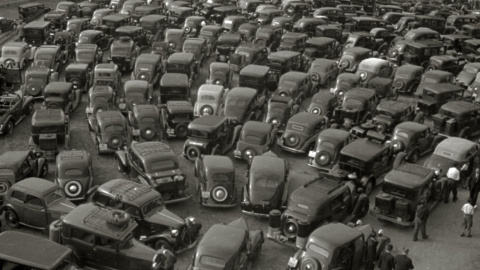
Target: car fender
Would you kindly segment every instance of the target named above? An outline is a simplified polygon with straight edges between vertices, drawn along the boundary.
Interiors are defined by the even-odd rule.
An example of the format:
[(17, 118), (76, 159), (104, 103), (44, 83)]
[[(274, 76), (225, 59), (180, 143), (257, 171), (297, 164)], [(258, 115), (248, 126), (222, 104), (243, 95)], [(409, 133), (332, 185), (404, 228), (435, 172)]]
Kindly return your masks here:
[(41, 157), (43, 158), (38, 158), (37, 163), (37, 175), (39, 178), (42, 174), (42, 171), (41, 171), (46, 161), (45, 158)]
[(9, 114), (7, 118), (4, 120), (2, 124), (4, 126), (1, 129), (2, 132), (5, 129), (6, 125), (9, 121), (13, 121), (14, 126), (15, 124), (15, 120), (12, 114)]
[(319, 133), (317, 133), (315, 134), (305, 141), (305, 142), (301, 149), (303, 151), (307, 151), (310, 146), (312, 143), (312, 142), (314, 143), (316, 138), (317, 138)]
[(129, 165), (128, 164), (126, 155), (125, 151), (121, 150), (119, 150), (115, 152), (115, 157), (117, 161), (119, 171), (120, 169), (122, 173), (128, 173), (129, 169)]

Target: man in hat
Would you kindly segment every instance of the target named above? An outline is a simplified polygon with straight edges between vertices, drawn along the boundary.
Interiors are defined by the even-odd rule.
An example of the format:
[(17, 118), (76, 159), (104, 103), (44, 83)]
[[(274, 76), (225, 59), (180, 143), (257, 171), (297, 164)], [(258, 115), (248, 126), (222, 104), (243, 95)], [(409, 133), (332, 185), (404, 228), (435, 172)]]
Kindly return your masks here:
[(372, 230), (372, 231), (367, 240), (367, 254), (365, 270), (373, 270), (374, 268), (374, 263), (376, 259), (376, 255), (378, 242), (376, 238), (376, 234), (375, 231)]
[(418, 231), (421, 230), (423, 240), (424, 239), (428, 239), (428, 235), (426, 233), (426, 225), (427, 219), (429, 215), (429, 212), (425, 199), (421, 199), (416, 209), (415, 219), (414, 220), (414, 230), (413, 241), (417, 241)]
[(377, 241), (378, 242), (377, 247), (376, 259), (377, 261), (380, 255), (385, 249), (386, 245), (390, 243), (391, 241), (389, 237), (384, 235), (384, 233), (383, 229), (378, 230)]

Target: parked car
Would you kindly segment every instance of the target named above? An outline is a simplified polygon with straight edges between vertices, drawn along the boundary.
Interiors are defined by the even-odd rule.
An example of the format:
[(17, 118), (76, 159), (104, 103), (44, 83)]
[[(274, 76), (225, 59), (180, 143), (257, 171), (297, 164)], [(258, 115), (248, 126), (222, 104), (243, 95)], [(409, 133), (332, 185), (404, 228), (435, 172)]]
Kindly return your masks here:
[(235, 158), (242, 159), (250, 163), (255, 156), (264, 154), (269, 151), (273, 147), (276, 140), (277, 128), (273, 125), (269, 123), (260, 122), (256, 121), (249, 121), (244, 124), (242, 129), (240, 135), (239, 139), (236, 145), (236, 148), (233, 152)]
[(342, 34), (342, 28), (337, 25), (332, 24), (328, 25), (320, 25), (316, 27), (315, 32), (315, 37), (325, 37), (332, 38), (341, 43), (344, 43), (346, 39), (347, 35), (346, 36), (343, 32)]
[(283, 34), (281, 38), (280, 44), (277, 50), (279, 51), (286, 50), (299, 52), (301, 54), (305, 51), (306, 42), (309, 37), (308, 35), (304, 33), (289, 32), (284, 34)]
[(468, 39), (470, 40), (465, 40), (462, 45), (462, 54), (465, 55), (466, 60), (472, 62), (478, 62), (480, 58), (480, 49), (479, 51), (480, 45), (480, 39)]
[(119, 69), (125, 72), (132, 71), (134, 70), (134, 66), (137, 58), (140, 53), (140, 49), (133, 40), (129, 37), (124, 36), (120, 36), (119, 38), (114, 40), (111, 44), (110, 49), (111, 53), (108, 59), (108, 61), (117, 65)]
[(32, 65), (34, 67), (45, 67), (49, 68), (53, 72), (60, 72), (60, 67), (66, 64), (68, 60), (66, 54), (62, 51), (60, 46), (52, 45), (41, 45), (35, 52), (34, 59)]
[(424, 86), (432, 84), (440, 84), (451, 83), (451, 84), (455, 83), (455, 78), (453, 74), (449, 72), (445, 71), (437, 70), (431, 70), (429, 71), (425, 71), (422, 76), (420, 83), (415, 92), (415, 96), (422, 97), (423, 91)]
[(98, 27), (103, 25), (103, 18), (107, 16), (112, 15), (116, 13), (116, 9), (114, 8), (101, 8), (103, 9), (98, 9), (94, 11), (92, 17), (90, 21), (90, 23), (93, 27), (97, 26)]
[(176, 101), (172, 100), (166, 102), (165, 106), (162, 106), (160, 112), (161, 112), (162, 122), (164, 125), (164, 129), (168, 137), (176, 137), (182, 139), (186, 138), (188, 133), (188, 127), (189, 123), (193, 121), (194, 117), (194, 109), (190, 102), (186, 101)]
[(201, 38), (187, 38), (183, 44), (182, 52), (185, 53), (189, 53), (193, 54), (196, 62), (195, 64), (199, 67), (202, 67), (204, 64), (209, 55), (208, 54), (208, 50), (206, 40), (205, 40)]
[(323, 171), (329, 172), (332, 168), (337, 163), (339, 159), (340, 151), (343, 147), (353, 141), (351, 134), (347, 131), (336, 129), (329, 128), (320, 132), (316, 140), (314, 149), (309, 151), (308, 155), (310, 159), (309, 160), (308, 165), (314, 167)]
[(339, 73), (348, 72), (355, 73), (357, 70), (359, 63), (365, 59), (367, 59), (373, 57), (373, 53), (372, 50), (360, 47), (351, 47), (353, 48), (348, 48), (343, 51), (343, 53), (338, 61)]
[(112, 87), (113, 91), (116, 92), (120, 90), (121, 84), (121, 74), (118, 66), (112, 63), (103, 63), (95, 65), (94, 74), (94, 78), (93, 85), (108, 86)]
[(51, 35), (51, 26), (50, 28), (51, 23), (47, 21), (32, 21), (24, 26), (24, 37), (23, 41), (32, 46), (40, 46), (44, 44), (53, 44), (53, 35)]
[(124, 96), (122, 96), (118, 102), (118, 106), (122, 113), (126, 114), (132, 111), (136, 105), (153, 104), (153, 88), (148, 82), (141, 80), (130, 80), (124, 83)]
[(140, 183), (149, 185), (162, 194), (163, 200), (168, 203), (175, 203), (187, 200), (191, 197), (187, 190), (188, 185), (185, 174), (179, 167), (177, 156), (173, 152), (166, 142), (160, 141), (153, 141), (149, 142), (132, 142), (128, 150), (118, 150), (115, 155), (116, 157), (119, 171), (130, 176), (133, 179), (137, 178)]
[(92, 160), (90, 154), (84, 150), (64, 150), (57, 155), (55, 165), (55, 177), (54, 182), (62, 188), (67, 198), (71, 201), (77, 201), (86, 199), (85, 195), (89, 189), (93, 186), (93, 181)]
[(80, 104), (82, 95), (82, 89), (74, 88), (73, 83), (69, 82), (51, 82), (45, 87), (44, 92), (44, 101), (42, 104), (42, 108), (57, 109), (62, 109), (67, 116), (71, 115), (74, 111)]
[(432, 152), (438, 144), (447, 137), (439, 136), (437, 131), (433, 131), (427, 126), (421, 123), (407, 121), (397, 125), (393, 131), (391, 140), (393, 149), (396, 153), (405, 152), (405, 159), (412, 163), (416, 163), (420, 157)]
[(312, 114), (322, 115), (328, 117), (326, 118), (332, 119), (333, 117), (333, 113), (335, 109), (338, 105), (339, 103), (338, 98), (331, 94), (331, 93), (324, 91), (319, 91), (319, 92), (312, 96), (310, 103), (307, 108), (306, 111)]
[(1, 51), (0, 58), (0, 62), (6, 67), (16, 67), (22, 70), (27, 69), (27, 61), (33, 60), (33, 55), (34, 53), (27, 43), (23, 42), (8, 42), (3, 45)]
[(97, 112), (103, 111), (114, 110), (116, 107), (116, 92), (109, 86), (94, 85), (88, 92), (88, 103), (86, 109), (86, 116), (89, 127), (89, 130), (93, 130), (93, 127), (95, 122)]
[(253, 157), (246, 174), (247, 182), (244, 186), (242, 192), (242, 197), (241, 208), (243, 213), (251, 214), (256, 216), (267, 217), (271, 210), (281, 210), (286, 207), (288, 192), (289, 172), (288, 163), (282, 158), (277, 157), (273, 152), (267, 152), (263, 154)]
[(234, 54), (231, 53), (229, 63), (232, 69), (237, 72), (241, 70), (245, 67), (252, 64), (262, 66), (266, 66), (268, 59), (267, 61), (268, 52), (266, 47), (260, 46), (254, 44), (246, 43), (238, 46), (235, 50)]
[(375, 126), (375, 130), (379, 133), (384, 134), (390, 134), (398, 124), (407, 121), (413, 121), (414, 119), (422, 123), (424, 119), (420, 116), (415, 119), (415, 110), (413, 106), (407, 103), (389, 100), (382, 100), (377, 106), (375, 115), (372, 120), (372, 124)]
[(356, 74), (349, 73), (343, 72), (345, 73), (340, 73), (336, 78), (336, 84), (334, 88), (330, 88), (330, 93), (337, 97), (339, 100), (343, 100), (345, 93), (351, 89), (358, 87), (361, 85), (361, 78), (360, 76)]
[(230, 89), (231, 87), (232, 82), (233, 78), (233, 71), (230, 66), (230, 65), (226, 63), (217, 62), (213, 62), (210, 64), (209, 75), (209, 79), (207, 79), (206, 83), (214, 84), (216, 85), (220, 85), (227, 89)]
[[(92, 193), (89, 200), (98, 206), (120, 210), (122, 210), (129, 214), (139, 225), (132, 233), (134, 238), (138, 240), (142, 243), (157, 250), (163, 248), (177, 254), (194, 247), (199, 239), (202, 224), (192, 216), (186, 218), (182, 218), (167, 209), (163, 201), (162, 195), (153, 188), (142, 183), (121, 179), (113, 179), (97, 187)], [(155, 227), (154, 231), (151, 227)]]
[(279, 243), (294, 246), (296, 241), (304, 237), (323, 224), (330, 222), (349, 222), (363, 217), (368, 213), (369, 207), (369, 200), (367, 195), (358, 192), (356, 184), (351, 181), (340, 181), (331, 175), (325, 174), (321, 174), (319, 178), (311, 180), (293, 191), (288, 198), (287, 208), (283, 213), (277, 212), (270, 213), (269, 220), (269, 231), (275, 233), (266, 235), (269, 239)]
[(97, 45), (93, 44), (79, 44), (76, 46), (75, 53), (75, 63), (83, 64), (87, 64), (89, 70), (94, 70), (94, 69), (98, 63), (101, 63), (103, 56), (103, 52)]
[(360, 76), (362, 82), (362, 86), (370, 88), (375, 90), (379, 98), (384, 98), (396, 100), (398, 97), (398, 92), (394, 91), (392, 87), (394, 74), (395, 74), (395, 66), (387, 61), (382, 59), (374, 58), (369, 58), (361, 61), (357, 69), (356, 74)]
[(480, 125), (478, 121), (480, 105), (465, 101), (449, 101), (441, 106), (436, 114), (432, 115), (433, 127), (434, 131), (447, 136), (457, 136), (461, 138), (471, 139), (473, 137), (479, 134), (480, 129), (476, 128)]
[(199, 157), (203, 154), (212, 154), (217, 155), (224, 154), (230, 150), (235, 144), (237, 142), (242, 125), (235, 124), (226, 117), (209, 115), (207, 116), (201, 117), (194, 120), (188, 125), (188, 137), (184, 145), (182, 153), (188, 160), (193, 161), (198, 157)]
[(314, 92), (318, 92), (320, 90), (320, 86), (329, 86), (331, 82), (335, 81), (339, 72), (338, 65), (336, 61), (323, 58), (319, 58), (314, 60), (311, 64), (309, 69), (307, 73), (310, 75), (313, 85)]
[(197, 93), (197, 101), (194, 106), (194, 117), (200, 117), (206, 115), (218, 115), (219, 112), (223, 110), (223, 102), (226, 91), (224, 87), (220, 85), (216, 84), (210, 85), (212, 84), (205, 84), (200, 86)]
[(265, 96), (259, 93), (256, 89), (245, 87), (236, 87), (226, 92), (224, 106), (221, 115), (225, 116), (232, 124), (241, 125), (250, 120), (258, 120), (262, 119), (263, 112), (263, 108), (265, 103)]
[(281, 137), (278, 138), (277, 143), (283, 150), (295, 153), (305, 153), (314, 147), (315, 141), (316, 138), (321, 131), (328, 127), (329, 123), (326, 117), (314, 114), (303, 112), (299, 112), (291, 117), (288, 121), (284, 132)]
[(215, 60), (218, 62), (228, 62), (231, 56), (230, 54), (234, 52), (236, 49), (241, 43), (242, 42), (241, 35), (237, 33), (226, 33), (220, 35), (216, 44), (215, 49)]
[[(88, 266), (97, 268), (102, 267), (106, 268), (115, 267), (120, 270), (135, 269), (146, 269), (144, 268), (159, 270), (161, 266), (169, 262), (173, 264), (176, 260), (172, 254), (166, 253), (160, 256), (156, 251), (140, 242), (133, 239), (133, 233), (139, 225), (130, 217), (130, 213), (115, 209), (104, 208), (93, 204), (82, 204), (63, 217), (51, 227), (50, 235), (57, 235), (52, 240), (63, 245), (68, 246), (72, 249), (72, 253), (76, 254), (74, 258), (80, 267)], [(169, 264), (165, 267), (170, 268), (174, 266)], [(68, 233), (69, 237), (65, 237)]]
[[(262, 246), (264, 242), (264, 236), (262, 230), (249, 231), (248, 225), (242, 217), (227, 224), (214, 224), (204, 235), (197, 247), (192, 264), (187, 267), (190, 270), (198, 268), (209, 270), (218, 269), (219, 262), (222, 267), (227, 267), (233, 269), (242, 269), (256, 260), (260, 254)], [(212, 262), (211, 259), (215, 260), (216, 263)]]
[(45, 14), (44, 16), (44, 20), (50, 22), (50, 26), (52, 30), (57, 30), (62, 31), (66, 29), (68, 19), (67, 18), (65, 13), (61, 11), (58, 11), (54, 10), (56, 11), (51, 11)]
[(131, 75), (131, 80), (143, 80), (147, 82), (154, 87), (158, 86), (160, 82), (160, 79), (164, 73), (163, 60), (161, 56), (156, 54), (144, 54), (139, 55), (136, 60), (134, 68)]
[(420, 82), (424, 69), (420, 66), (406, 64), (398, 67), (395, 72), (393, 86), (396, 92), (411, 93), (415, 92)]
[(302, 72), (306, 70), (306, 64), (303, 57), (299, 52), (293, 51), (286, 51), (284, 50), (276, 52), (268, 54), (268, 61), (267, 66), (270, 67), (271, 72), (270, 76), (270, 80), (274, 81), (278, 81), (282, 75), (290, 71), (297, 71)]
[(5, 196), (3, 204), (0, 211), (0, 214), (4, 214), (6, 224), (11, 228), (17, 228), (22, 225), (38, 229), (47, 230), (52, 221), (57, 220), (62, 215), (67, 214), (76, 206), (68, 200), (60, 187), (50, 181), (39, 178), (31, 177), (18, 182), (11, 186)]
[(468, 88), (474, 81), (476, 77), (476, 76), (480, 71), (480, 63), (468, 63), (463, 66), (463, 67), (462, 71), (456, 76), (456, 83)]
[(100, 111), (96, 113), (96, 114), (90, 127), (91, 128), (90, 132), (96, 148), (99, 155), (106, 153), (114, 153), (118, 150), (128, 145), (130, 139), (128, 135), (126, 119), (125, 118), (120, 111)]
[(377, 106), (379, 102), (379, 99), (375, 91), (375, 90), (367, 88), (355, 88), (350, 90), (344, 94), (343, 101), (341, 105), (335, 109), (334, 114), (335, 123), (340, 126), (348, 130), (353, 127), (367, 122), (367, 120), (373, 119), (373, 115)]
[(24, 95), (23, 91), (17, 91), (13, 92), (5, 92), (0, 95), (0, 134), (13, 135), (14, 127), (20, 123), (25, 117), (34, 113), (34, 101), (32, 96)]
[[(190, 53), (174, 53), (168, 57), (166, 67), (166, 73), (175, 73), (184, 74), (188, 76), (188, 86), (192, 86), (198, 74), (198, 69), (199, 67), (197, 61), (194, 54)], [(164, 79), (162, 76), (162, 80)]]
[(278, 133), (282, 133), (285, 129), (288, 120), (292, 116), (299, 112), (300, 106), (294, 103), (293, 99), (290, 97), (273, 94), (271, 98), (268, 100), (266, 113), (265, 114), (264, 122), (269, 123), (276, 127)]
[(255, 89), (258, 91), (258, 96), (262, 97), (263, 96), (267, 97), (269, 93), (268, 91), (273, 89), (277, 82), (271, 78), (271, 69), (267, 66), (253, 64), (249, 64), (241, 69), (239, 73), (239, 87), (247, 87)]
[(32, 135), (29, 140), (29, 148), (36, 154), (42, 155), (49, 161), (54, 161), (57, 153), (64, 149), (68, 149), (69, 147), (70, 134), (69, 117), (60, 109), (40, 109), (35, 111), (32, 117), (31, 128), (31, 133)]
[(46, 8), (44, 4), (35, 2), (33, 3), (28, 3), (18, 6), (18, 10), (19, 18), (22, 22), (28, 23), (33, 20), (42, 15), (51, 11), (51, 8), (47, 7)]
[(72, 83), (73, 88), (75, 91), (79, 90), (82, 92), (87, 92), (90, 88), (93, 82), (93, 72), (89, 69), (88, 64), (82, 63), (70, 63), (65, 69), (65, 81)]
[(421, 98), (417, 103), (417, 108), (427, 116), (431, 115), (436, 114), (442, 105), (450, 101), (457, 100), (463, 100), (464, 96), (464, 91), (465, 89), (461, 86), (448, 83), (441, 83), (437, 84), (429, 84), (424, 86)]
[(114, 41), (112, 37), (99, 30), (95, 30), (91, 29), (89, 30), (85, 30), (79, 33), (78, 41), (76, 44), (77, 48), (80, 44), (94, 44), (96, 45), (103, 51), (110, 49), (111, 49), (113, 41)]
[(466, 63), (465, 58), (463, 57), (457, 57), (450, 55), (434, 55), (430, 57), (429, 63), (426, 69), (427, 71), (430, 70), (441, 70), (450, 72), (456, 76), (463, 68)]
[(161, 141), (165, 139), (165, 132), (163, 129), (164, 125), (161, 121), (161, 116), (159, 111), (156, 105), (151, 104), (135, 105), (132, 110), (129, 112), (128, 117), (130, 127), (130, 132), (132, 139), (139, 142), (150, 141)]

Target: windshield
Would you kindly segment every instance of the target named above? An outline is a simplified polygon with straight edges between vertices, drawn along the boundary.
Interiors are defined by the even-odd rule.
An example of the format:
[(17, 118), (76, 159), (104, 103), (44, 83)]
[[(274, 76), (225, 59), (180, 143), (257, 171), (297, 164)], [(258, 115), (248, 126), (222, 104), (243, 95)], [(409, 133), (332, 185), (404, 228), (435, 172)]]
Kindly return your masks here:
[(65, 198), (65, 196), (62, 190), (60, 188), (45, 196), (45, 202), (47, 206), (57, 201), (61, 200)]
[(429, 77), (425, 77), (423, 81), (429, 83), (437, 83), (438, 81), (437, 79)]
[(141, 208), (144, 215), (148, 215), (152, 214), (157, 211), (161, 210), (164, 206), (163, 202), (161, 198), (157, 198), (157, 199), (151, 201), (147, 203)]
[(202, 95), (200, 98), (200, 100), (207, 101), (215, 101), (216, 99), (216, 97), (212, 95)]
[(209, 137), (209, 133), (205, 131), (194, 130), (190, 130), (189, 128), (189, 136), (192, 137), (208, 139)]
[(17, 52), (12, 50), (6, 50), (2, 52), (4, 55), (17, 55)]

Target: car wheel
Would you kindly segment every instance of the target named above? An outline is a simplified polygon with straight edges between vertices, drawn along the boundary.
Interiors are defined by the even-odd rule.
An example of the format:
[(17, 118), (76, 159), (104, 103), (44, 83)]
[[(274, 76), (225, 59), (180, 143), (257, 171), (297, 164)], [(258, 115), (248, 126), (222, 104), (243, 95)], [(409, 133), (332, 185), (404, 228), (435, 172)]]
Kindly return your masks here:
[(183, 123), (181, 123), (177, 125), (174, 130), (176, 137), (177, 137), (181, 139), (186, 138), (188, 132), (188, 128), (187, 124)]
[(5, 221), (7, 225), (8, 226), (12, 228), (18, 228), (20, 225), (18, 216), (15, 212), (15, 211), (9, 208), (5, 211)]
[(362, 218), (367, 215), (367, 214), (369, 210), (369, 203), (368, 198), (367, 198), (360, 202), (360, 205), (358, 211), (357, 209), (358, 213), (356, 216), (358, 218)]
[(109, 213), (107, 221), (111, 224), (117, 226), (122, 226), (128, 222), (130, 221), (130, 215), (127, 213), (121, 210), (114, 209)]
[(11, 185), (9, 181), (4, 181), (0, 182), (0, 196), (3, 197), (5, 196), (7, 192)]
[(5, 133), (9, 136), (11, 136), (13, 133), (14, 128), (14, 124), (12, 120), (9, 120), (6, 125), (5, 130), (6, 130)]
[(418, 161), (419, 157), (419, 152), (420, 151), (416, 150), (414, 151), (410, 154), (409, 161), (414, 164)]
[(200, 157), (201, 152), (199, 148), (195, 146), (190, 146), (192, 147), (187, 148), (186, 152), (186, 156), (188, 160), (193, 161), (195, 161), (196, 158)]
[(172, 246), (165, 240), (163, 239), (161, 239), (155, 242), (155, 249), (158, 250), (159, 250), (163, 248), (168, 250), (174, 253), (174, 250)]
[(373, 188), (373, 184), (371, 180), (369, 181), (368, 182), (365, 187), (365, 193), (367, 196), (370, 195), (371, 191), (372, 193)]
[(42, 166), (41, 173), (40, 177), (43, 178), (45, 178), (47, 176), (48, 172), (48, 162), (47, 164), (46, 160)]

